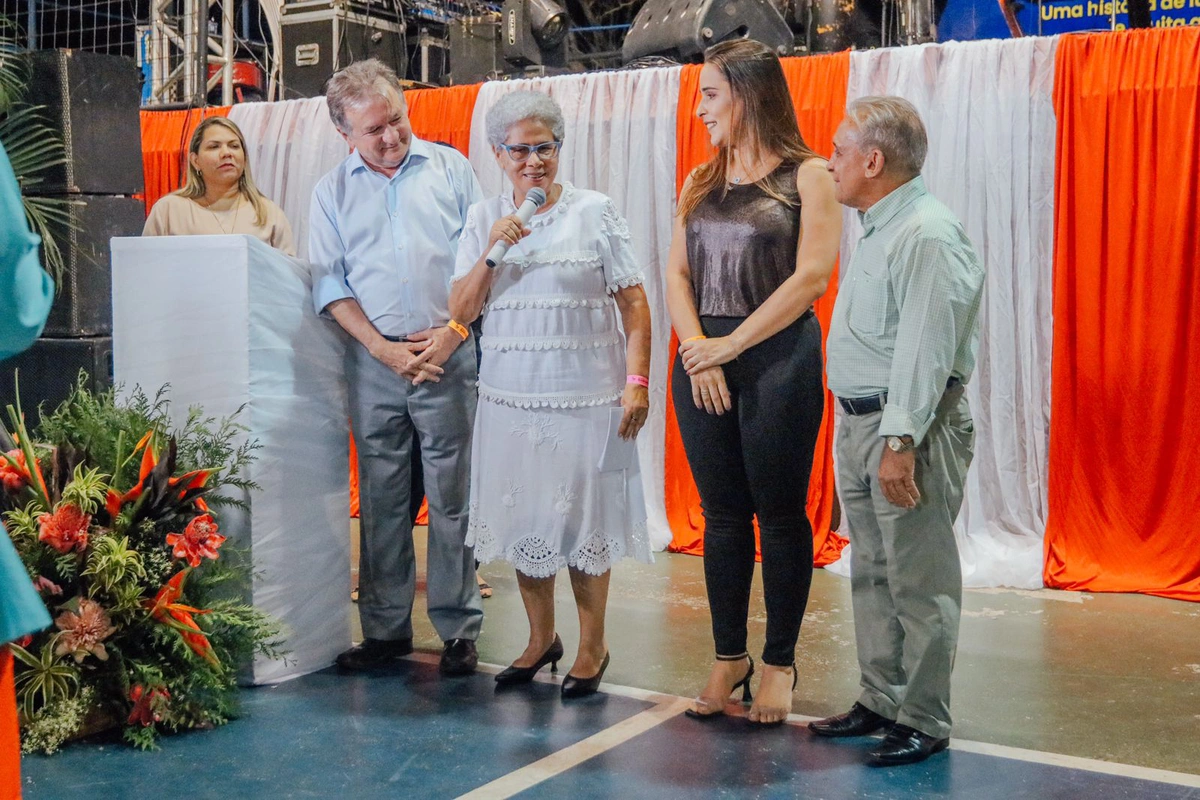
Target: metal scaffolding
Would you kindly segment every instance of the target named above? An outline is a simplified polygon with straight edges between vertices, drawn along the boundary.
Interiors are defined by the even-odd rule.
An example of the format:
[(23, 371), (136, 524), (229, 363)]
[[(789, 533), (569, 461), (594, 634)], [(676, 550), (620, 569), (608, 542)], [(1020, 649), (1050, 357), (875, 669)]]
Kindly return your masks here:
[[(150, 66), (150, 94), (147, 105), (202, 104), (211, 91), (220, 84), (222, 105), (229, 105), (233, 103), (234, 21), (234, 0), (152, 0), (146, 57)], [(214, 8), (219, 11), (218, 22), (212, 22)]]

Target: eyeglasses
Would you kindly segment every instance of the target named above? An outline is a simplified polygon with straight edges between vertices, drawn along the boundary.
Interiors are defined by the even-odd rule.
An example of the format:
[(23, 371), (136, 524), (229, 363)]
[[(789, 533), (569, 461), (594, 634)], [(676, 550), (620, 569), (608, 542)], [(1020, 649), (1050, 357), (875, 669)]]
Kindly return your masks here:
[(559, 140), (535, 145), (525, 144), (516, 144), (512, 145), (500, 144), (499, 147), (505, 150), (514, 162), (523, 163), (535, 152), (541, 160), (555, 159), (558, 155), (562, 144)]

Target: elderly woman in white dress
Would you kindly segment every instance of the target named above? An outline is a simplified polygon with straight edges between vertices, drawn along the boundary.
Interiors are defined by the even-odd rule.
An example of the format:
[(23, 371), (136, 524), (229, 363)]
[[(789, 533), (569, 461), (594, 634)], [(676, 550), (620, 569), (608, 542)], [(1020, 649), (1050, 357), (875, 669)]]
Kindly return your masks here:
[[(484, 314), (478, 403), (473, 446), (468, 540), (480, 562), (505, 560), (514, 565), (530, 626), (528, 648), (495, 680), (502, 684), (526, 683), (547, 663), (554, 669), (565, 652), (555, 629), (554, 586), (556, 573), (568, 567), (579, 616), (581, 645), (561, 688), (564, 698), (594, 693), (610, 660), (604, 632), (610, 568), (624, 556), (651, 562), (636, 454), (623, 468), (599, 470), (613, 418), (620, 439), (634, 439), (647, 419), (650, 351), (650, 314), (626, 222), (606, 195), (555, 181), (564, 131), (561, 108), (546, 94), (521, 90), (504, 96), (487, 114), (487, 134), (498, 162), (514, 188), (471, 207), (459, 245), (457, 267), (449, 302), (451, 317), (465, 324)], [(514, 214), (534, 187), (546, 192), (547, 201), (526, 226)], [(486, 253), (500, 240), (512, 245), (495, 269), (486, 265)]]

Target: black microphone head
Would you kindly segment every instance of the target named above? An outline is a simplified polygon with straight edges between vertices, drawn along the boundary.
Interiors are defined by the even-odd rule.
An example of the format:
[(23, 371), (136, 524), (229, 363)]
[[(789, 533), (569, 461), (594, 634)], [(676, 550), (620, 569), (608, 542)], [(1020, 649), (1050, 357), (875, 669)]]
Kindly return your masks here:
[(533, 200), (539, 208), (544, 205), (547, 199), (547, 196), (545, 191), (538, 187), (535, 187), (530, 189), (526, 196), (526, 201)]

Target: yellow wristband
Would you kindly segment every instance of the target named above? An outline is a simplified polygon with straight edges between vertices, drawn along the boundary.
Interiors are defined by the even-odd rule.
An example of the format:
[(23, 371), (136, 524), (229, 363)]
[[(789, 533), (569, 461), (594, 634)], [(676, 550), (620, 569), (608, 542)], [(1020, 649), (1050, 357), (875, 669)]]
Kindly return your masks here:
[(682, 344), (697, 340), (703, 340), (707, 338), (705, 335), (697, 335), (683, 340)]
[(469, 331), (466, 327), (454, 320), (449, 320), (448, 327), (455, 331), (464, 341), (470, 336)]

